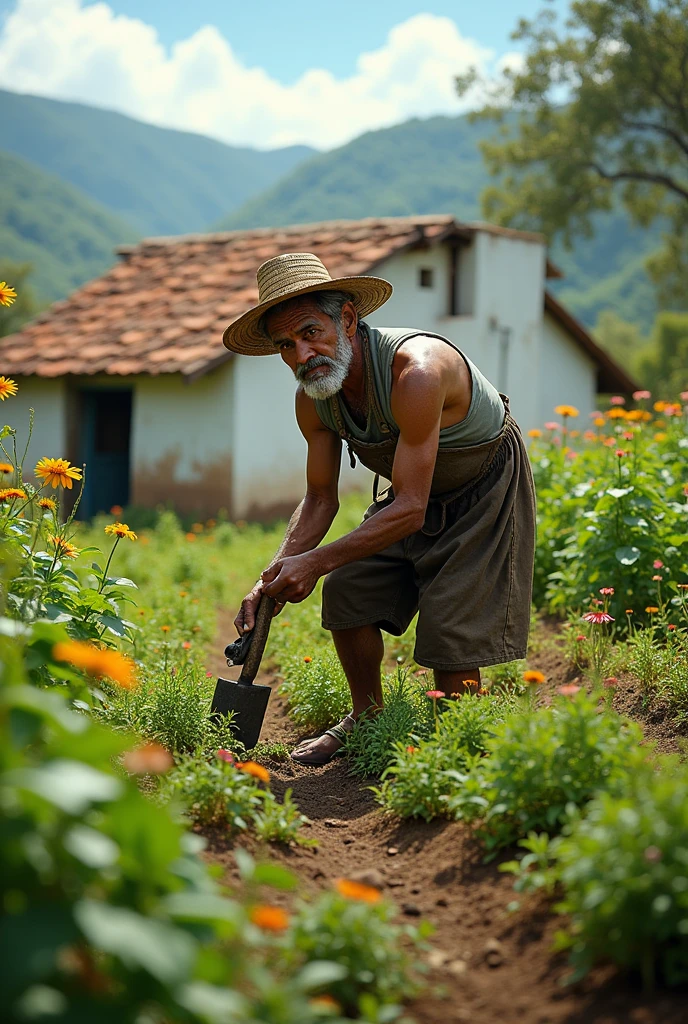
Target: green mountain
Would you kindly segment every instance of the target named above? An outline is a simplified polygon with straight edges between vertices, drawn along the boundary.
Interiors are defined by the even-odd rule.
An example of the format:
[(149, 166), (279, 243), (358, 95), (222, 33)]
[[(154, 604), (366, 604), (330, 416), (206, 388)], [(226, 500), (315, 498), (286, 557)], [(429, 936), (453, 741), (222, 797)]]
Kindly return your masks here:
[(0, 90), (0, 108), (2, 112), (2, 148), (65, 180), (131, 224), (140, 235), (176, 234), (204, 230), (221, 216), (274, 183), (315, 151), (306, 146), (295, 146), (269, 151), (232, 147), (201, 135), (152, 126), (112, 111)]
[[(336, 150), (313, 156), (263, 193), (250, 199), (219, 222), (218, 230), (314, 222), (320, 220), (448, 212), (464, 220), (480, 219), (479, 195), (488, 181), (478, 143), (495, 132), (493, 124), (471, 122), (465, 117), (436, 117), (425, 120), (414, 119), (397, 126), (364, 134)], [(565, 280), (552, 284), (562, 300), (591, 327), (601, 309), (612, 308), (623, 318), (639, 323), (645, 331), (653, 320), (656, 308), (653, 289), (645, 273), (642, 259), (658, 245), (659, 231), (647, 231), (631, 225), (621, 210), (598, 219), (594, 237), (579, 239), (570, 253), (557, 244), (551, 248), (552, 257), (565, 273)]]
[(137, 233), (131, 226), (56, 177), (48, 174), (27, 161), (5, 152), (0, 153), (0, 260), (15, 263), (30, 263), (33, 269), (29, 282), (40, 304), (62, 297), (87, 280), (101, 273), (115, 262), (114, 247), (118, 244), (136, 241)]

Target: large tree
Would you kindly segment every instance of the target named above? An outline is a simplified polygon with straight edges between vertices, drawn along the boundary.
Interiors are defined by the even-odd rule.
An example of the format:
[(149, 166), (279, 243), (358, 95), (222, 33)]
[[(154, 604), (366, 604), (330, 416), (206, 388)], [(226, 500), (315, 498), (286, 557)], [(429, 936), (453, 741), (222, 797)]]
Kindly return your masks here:
[[(621, 202), (634, 220), (645, 226), (657, 220), (665, 227), (664, 248), (649, 260), (649, 268), (665, 301), (688, 303), (688, 5), (688, 0), (575, 0), (563, 26), (552, 10), (544, 10), (534, 21), (521, 21), (512, 37), (526, 43), (523, 67), (506, 74), (505, 85), (494, 87), (488, 105), (478, 114), (502, 121), (498, 138), (482, 145), (488, 168), (498, 181), (483, 193), (483, 206), (486, 217), (513, 226), (537, 228), (569, 245), (576, 234), (590, 235), (595, 229), (595, 214)], [(476, 74), (470, 73), (456, 81), (460, 94), (475, 84)]]

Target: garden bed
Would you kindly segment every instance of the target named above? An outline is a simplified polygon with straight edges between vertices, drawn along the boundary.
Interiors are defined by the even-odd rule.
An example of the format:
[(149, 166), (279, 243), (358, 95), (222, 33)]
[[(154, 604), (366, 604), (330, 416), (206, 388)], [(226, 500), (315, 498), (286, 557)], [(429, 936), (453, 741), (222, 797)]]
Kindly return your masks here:
[[(429, 920), (435, 928), (428, 960), (430, 990), (408, 1010), (419, 1024), (471, 1021), (478, 1024), (684, 1024), (687, 994), (684, 990), (659, 991), (652, 996), (643, 995), (639, 982), (610, 967), (597, 967), (583, 981), (570, 985), (563, 984), (570, 972), (566, 955), (551, 952), (555, 933), (561, 925), (542, 896), (521, 897), (518, 911), (506, 909), (514, 899), (513, 878), (500, 872), (498, 864), (514, 855), (508, 848), (493, 862), (484, 864), (484, 852), (462, 822), (399, 820), (383, 814), (366, 782), (351, 776), (343, 758), (323, 768), (309, 768), (290, 761), (266, 760), (274, 793), (281, 797), (288, 787), (302, 812), (312, 821), (307, 835), (318, 840), (318, 848), (260, 846), (254, 838), (241, 836), (238, 844), (295, 870), (306, 892), (329, 891), (334, 880), (366, 872), (399, 908), (401, 920)], [(668, 716), (645, 712), (640, 685), (629, 676), (620, 677), (613, 707), (638, 719), (646, 736), (667, 754), (679, 751), (681, 733)], [(534, 641), (547, 680), (540, 692), (547, 699), (576, 676), (561, 646), (561, 626), (549, 619), (538, 624)], [(289, 717), (276, 673), (267, 671), (258, 680), (274, 687), (261, 737), (265, 742), (292, 745), (305, 736)], [(210, 862), (222, 864), (229, 884), (239, 883), (232, 842), (224, 830), (205, 830), (208, 845), (205, 855)], [(233, 613), (220, 614), (217, 642), (209, 653), (208, 668), (219, 675), (228, 672), (221, 653), (227, 637), (234, 635)], [(286, 906), (290, 897), (282, 893), (278, 898)]]

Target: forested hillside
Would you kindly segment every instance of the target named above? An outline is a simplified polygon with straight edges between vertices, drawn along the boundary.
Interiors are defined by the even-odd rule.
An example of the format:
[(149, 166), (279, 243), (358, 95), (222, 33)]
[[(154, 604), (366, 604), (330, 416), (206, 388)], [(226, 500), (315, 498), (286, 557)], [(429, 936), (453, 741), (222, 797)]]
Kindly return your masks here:
[(62, 297), (85, 281), (98, 275), (115, 261), (114, 249), (116, 245), (137, 240), (137, 233), (133, 227), (55, 176), (46, 173), (27, 161), (5, 152), (0, 152), (0, 256), (2, 260), (33, 265), (29, 283), (40, 304)]
[(234, 147), (200, 135), (153, 126), (111, 111), (0, 90), (0, 106), (2, 110), (2, 147), (80, 189), (85, 194), (129, 222), (140, 235), (174, 234), (205, 230), (221, 216), (276, 181), (314, 151), (308, 147), (296, 146), (269, 151)]

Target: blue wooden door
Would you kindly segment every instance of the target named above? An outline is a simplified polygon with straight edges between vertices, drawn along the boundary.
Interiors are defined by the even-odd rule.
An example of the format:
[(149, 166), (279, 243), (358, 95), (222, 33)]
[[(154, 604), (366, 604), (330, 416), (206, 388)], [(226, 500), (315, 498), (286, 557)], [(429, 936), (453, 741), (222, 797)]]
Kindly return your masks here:
[(80, 510), (81, 518), (87, 518), (118, 505), (123, 507), (129, 503), (130, 471), (130, 449), (132, 394), (131, 389), (103, 390), (92, 389), (81, 392), (82, 410), (80, 448), (83, 460), (86, 464), (86, 483)]

